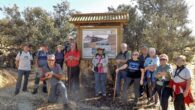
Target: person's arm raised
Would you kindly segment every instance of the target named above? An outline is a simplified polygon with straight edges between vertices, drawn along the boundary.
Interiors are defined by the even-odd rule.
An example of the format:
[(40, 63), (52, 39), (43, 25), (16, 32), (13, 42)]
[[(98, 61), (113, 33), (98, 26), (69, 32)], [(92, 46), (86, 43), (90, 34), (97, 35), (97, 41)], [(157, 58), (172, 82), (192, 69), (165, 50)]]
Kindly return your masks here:
[(129, 65), (125, 64), (124, 65), (120, 67), (117, 69), (116, 68), (116, 73), (117, 73), (121, 70), (123, 70), (127, 68), (128, 66)]

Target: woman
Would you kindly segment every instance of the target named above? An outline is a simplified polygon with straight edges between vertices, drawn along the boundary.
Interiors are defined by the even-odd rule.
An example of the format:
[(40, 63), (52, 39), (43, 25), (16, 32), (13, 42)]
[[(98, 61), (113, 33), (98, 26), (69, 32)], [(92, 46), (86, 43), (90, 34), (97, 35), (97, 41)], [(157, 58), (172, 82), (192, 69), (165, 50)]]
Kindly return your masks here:
[(61, 45), (59, 45), (58, 44), (57, 49), (55, 53), (55, 57), (56, 63), (60, 65), (62, 69), (63, 67), (64, 59), (63, 46)]
[(69, 89), (74, 92), (77, 92), (79, 89), (79, 85), (80, 85), (79, 81), (80, 69), (79, 64), (80, 66), (80, 52), (77, 48), (77, 44), (75, 42), (71, 42), (70, 46), (70, 50), (66, 53), (64, 58), (65, 60), (65, 62), (67, 66), (68, 73), (69, 85)]
[(139, 95), (139, 88), (141, 83), (141, 85), (143, 84), (144, 72), (143, 66), (139, 59), (138, 60), (139, 54), (136, 50), (134, 53), (133, 51), (132, 58), (133, 59), (129, 59), (126, 64), (125, 64), (119, 68), (117, 70), (116, 68), (116, 73), (121, 74), (121, 72), (125, 72), (120, 70), (125, 70), (126, 73), (127, 71), (127, 78), (125, 83), (123, 93), (124, 91), (124, 98), (127, 98), (127, 93), (126, 93), (128, 88), (131, 81), (134, 80), (134, 89), (135, 97), (134, 101), (136, 106), (138, 101)]
[(191, 71), (187, 68), (186, 69), (185, 63), (186, 65), (186, 57), (182, 55), (180, 55), (176, 60), (176, 64), (177, 66), (172, 75), (172, 80), (170, 81), (170, 85), (173, 89), (174, 93), (174, 106), (175, 110), (183, 110), (187, 109), (185, 107), (185, 103), (189, 105), (189, 104), (193, 102), (193, 100), (190, 88), (191, 84), (192, 75)]
[(145, 84), (144, 86), (146, 87), (146, 91), (148, 95), (147, 97), (148, 99), (148, 103), (151, 103), (155, 101), (155, 104), (157, 104), (157, 97), (156, 94), (154, 98), (154, 94), (157, 92), (155, 90), (154, 92), (155, 84), (155, 79), (154, 74), (153, 74), (156, 69), (159, 65), (159, 58), (156, 54), (156, 49), (154, 48), (149, 48), (149, 57), (145, 60), (144, 65), (146, 73), (145, 74)]
[(158, 93), (160, 101), (160, 103), (162, 110), (167, 110), (168, 108), (168, 100), (169, 98), (172, 94), (172, 90), (169, 86), (169, 82), (171, 78), (171, 76), (172, 70), (171, 65), (168, 64), (168, 56), (165, 54), (161, 54), (160, 57), (160, 66), (158, 66), (156, 72), (155, 70), (154, 74), (156, 78), (156, 89)]
[(102, 48), (98, 48), (97, 50), (97, 54), (95, 56), (92, 61), (94, 74), (95, 76), (95, 96), (98, 96), (102, 94), (104, 96), (106, 96), (106, 88), (107, 72), (108, 58), (104, 52), (104, 49)]

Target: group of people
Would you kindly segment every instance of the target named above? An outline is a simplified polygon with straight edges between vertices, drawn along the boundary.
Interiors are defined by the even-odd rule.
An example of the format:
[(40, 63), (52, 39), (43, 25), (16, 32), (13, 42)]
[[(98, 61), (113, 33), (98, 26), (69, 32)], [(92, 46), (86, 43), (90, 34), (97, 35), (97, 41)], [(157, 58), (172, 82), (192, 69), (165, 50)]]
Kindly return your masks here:
[[(189, 104), (193, 102), (190, 86), (191, 86), (192, 73), (186, 66), (186, 60), (185, 56), (181, 55), (176, 58), (176, 69), (173, 69), (169, 63), (168, 64), (169, 59), (166, 54), (156, 55), (156, 48), (149, 48), (143, 45), (140, 49), (140, 52), (136, 51), (130, 52), (126, 43), (121, 43), (121, 52), (118, 53), (115, 59), (115, 70), (114, 97), (120, 97), (126, 100), (128, 99), (128, 92), (129, 86), (134, 85), (134, 91), (135, 95), (134, 102), (135, 106), (137, 106), (139, 98), (146, 94), (149, 103), (157, 103), (159, 99), (162, 110), (168, 110), (169, 97), (173, 98), (175, 110), (185, 110), (185, 104)], [(53, 103), (63, 103), (66, 108), (68, 103), (68, 99), (67, 90), (70, 90), (74, 93), (79, 91), (79, 87), (80, 63), (81, 55), (79, 50), (78, 50), (76, 42), (70, 41), (69, 48), (64, 49), (61, 45), (57, 46), (56, 52), (54, 54), (50, 53), (47, 45), (42, 45), (35, 55), (33, 64), (36, 72), (35, 81), (35, 85), (32, 94), (36, 94), (38, 91), (40, 81), (43, 81), (43, 86), (42, 90), (44, 93), (48, 93), (48, 102)], [(92, 60), (93, 70), (95, 81), (95, 96), (101, 96), (106, 97), (107, 93), (106, 89), (107, 75), (109, 70), (108, 67), (109, 60), (104, 48), (98, 46), (97, 51)], [(29, 45), (24, 45), (22, 51), (18, 52), (16, 59), (16, 65), (18, 69), (18, 77), (16, 85), (15, 94), (16, 95), (20, 92), (21, 84), (24, 75), (23, 92), (29, 91), (27, 89), (29, 75), (31, 71), (31, 67), (33, 59), (30, 49)], [(64, 73), (63, 73), (62, 69), (65, 64), (67, 66), (68, 84), (68, 89), (66, 87), (62, 79)]]
[(60, 103), (64, 104), (65, 110), (68, 106), (68, 100), (67, 89), (63, 80), (62, 80), (64, 75), (62, 74), (64, 74), (62, 69), (64, 64), (67, 66), (68, 83), (68, 88), (71, 92), (75, 92), (79, 90), (79, 78), (80, 70), (79, 66), (80, 60), (80, 53), (78, 49), (77, 50), (77, 46), (76, 42), (71, 41), (69, 44), (68, 48), (64, 49), (63, 45), (58, 45), (55, 52), (51, 53), (48, 48), (48, 45), (44, 44), (40, 46), (39, 50), (35, 53), (35, 55), (31, 54), (31, 49), (29, 45), (27, 44), (23, 45), (23, 50), (19, 51), (16, 57), (16, 66), (18, 70), (18, 75), (15, 92), (15, 95), (18, 95), (20, 91), (23, 75), (24, 77), (23, 88), (23, 92), (27, 92), (28, 80), (30, 74), (32, 70), (31, 69), (31, 65), (33, 68), (33, 72), (35, 72), (34, 88), (32, 92), (32, 94), (37, 94), (39, 89), (39, 84), (41, 80), (43, 82), (42, 91), (43, 93), (47, 93), (48, 95), (48, 103)]

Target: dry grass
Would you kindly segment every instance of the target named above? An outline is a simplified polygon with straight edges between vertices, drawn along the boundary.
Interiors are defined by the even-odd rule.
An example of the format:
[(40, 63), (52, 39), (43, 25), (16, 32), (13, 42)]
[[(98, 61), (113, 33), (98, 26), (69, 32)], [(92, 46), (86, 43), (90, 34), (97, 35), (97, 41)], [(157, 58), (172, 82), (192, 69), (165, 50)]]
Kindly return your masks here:
[[(16, 71), (14, 70), (6, 69), (8, 70), (2, 69), (4, 70), (0, 70), (0, 110), (37, 110), (60, 110), (64, 107), (62, 105), (58, 104), (50, 104), (46, 103), (47, 98), (47, 95), (40, 92), (36, 95), (33, 95), (29, 92), (21, 92), (19, 95), (15, 96), (13, 95), (15, 87), (16, 77)], [(100, 106), (99, 108), (89, 104), (83, 103), (81, 102), (83, 101), (72, 101), (73, 105), (77, 107), (78, 110), (111, 110), (110, 105), (106, 104), (103, 105), (105, 106)], [(190, 65), (187, 66), (192, 69), (193, 73), (192, 90), (194, 97), (195, 95), (195, 71), (195, 65), (190, 64)], [(159, 110), (160, 107), (155, 107), (147, 108), (148, 105), (144, 104), (146, 102), (142, 102), (143, 104), (139, 106), (138, 110)], [(34, 76), (33, 73), (30, 77), (29, 89), (30, 87), (29, 91), (32, 91), (32, 88), (34, 84), (33, 81)], [(188, 108), (187, 106), (187, 110), (195, 110), (195, 104), (191, 104)], [(174, 110), (173, 106), (173, 102), (170, 101), (169, 106), (169, 110)], [(89, 92), (93, 92), (91, 91), (86, 91)], [(117, 110), (119, 109), (115, 109), (113, 110)], [(85, 99), (87, 98), (82, 98)]]

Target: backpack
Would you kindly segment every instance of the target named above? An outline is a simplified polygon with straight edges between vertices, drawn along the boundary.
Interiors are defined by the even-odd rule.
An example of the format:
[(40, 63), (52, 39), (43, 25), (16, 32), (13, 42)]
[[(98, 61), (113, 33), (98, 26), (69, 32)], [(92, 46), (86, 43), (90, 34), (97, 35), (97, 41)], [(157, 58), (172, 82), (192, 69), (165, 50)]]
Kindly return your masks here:
[[(19, 51), (19, 57), (21, 57), (22, 53), (22, 51)], [(30, 56), (32, 56), (32, 54), (33, 53), (29, 52)], [(33, 65), (33, 61), (31, 61), (31, 65)], [(18, 65), (16, 61), (15, 63), (18, 67), (19, 63)]]
[(126, 60), (127, 55), (125, 55), (129, 52), (127, 51), (126, 50), (123, 54), (121, 50), (120, 54), (122, 54), (125, 58)]
[(178, 73), (176, 68), (174, 76), (174, 78), (177, 76), (181, 79), (185, 81), (186, 81), (188, 80), (184, 78), (179, 75), (179, 72), (180, 74), (182, 70), (186, 68), (185, 67), (184, 65), (181, 69), (179, 69)]
[[(21, 57), (22, 53), (22, 51), (19, 51), (19, 57)], [(30, 56), (32, 56), (32, 54), (33, 53), (29, 52)]]
[[(105, 53), (101, 54), (103, 55), (103, 58), (105, 58)], [(98, 53), (94, 56), (97, 57), (99, 54)]]

